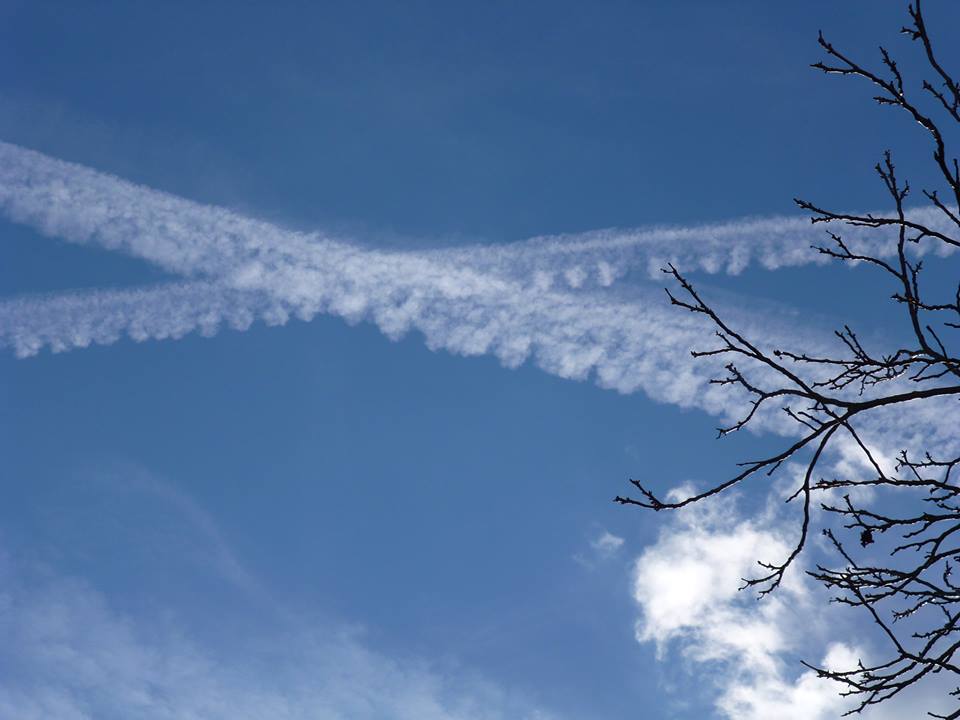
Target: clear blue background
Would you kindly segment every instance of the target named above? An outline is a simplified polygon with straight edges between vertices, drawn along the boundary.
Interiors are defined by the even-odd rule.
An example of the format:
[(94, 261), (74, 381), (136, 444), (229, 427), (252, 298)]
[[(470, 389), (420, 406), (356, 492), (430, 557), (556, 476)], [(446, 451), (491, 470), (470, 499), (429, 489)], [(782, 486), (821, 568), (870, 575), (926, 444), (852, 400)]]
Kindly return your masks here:
[[(796, 194), (846, 208), (879, 207), (885, 199), (869, 168), (890, 145), (921, 186), (929, 149), (906, 120), (870, 106), (868, 89), (812, 72), (818, 27), (857, 56), (874, 60), (880, 39), (907, 57), (910, 44), (895, 33), (903, 22), (903, 2), (449, 2), (399, 3), (0, 2), (0, 138), (184, 196), (300, 228), (322, 228), (380, 245), (422, 245), (512, 241), (539, 234), (664, 222), (681, 223), (791, 212)], [(0, 537), (19, 554), (46, 558), (105, 589), (119, 606), (137, 614), (161, 597), (201, 632), (229, 632), (230, 589), (170, 558), (169, 508), (146, 493), (123, 490), (126, 477), (146, 472), (177, 488), (212, 515), (231, 548), (268, 588), (273, 602), (365, 625), (373, 647), (450, 658), (578, 718), (705, 717), (709, 696), (680, 712), (662, 683), (684, 672), (655, 662), (653, 648), (635, 643), (627, 564), (657, 533), (657, 519), (610, 503), (632, 475), (664, 483), (716, 477), (768, 440), (747, 437), (714, 443), (712, 418), (544, 375), (533, 368), (507, 371), (490, 358), (465, 359), (428, 351), (416, 335), (392, 344), (371, 327), (323, 319), (168, 343), (131, 343), (21, 361), (0, 356)], [(163, 274), (133, 259), (53, 241), (0, 222), (0, 290), (4, 295), (71, 288), (137, 285)], [(841, 306), (869, 321), (868, 286), (836, 270), (711, 278), (709, 283), (810, 308), (818, 318)], [(576, 562), (603, 529), (627, 538), (624, 552), (610, 562)], [(926, 10), (943, 38), (960, 20), (960, 7), (933, 1)]]

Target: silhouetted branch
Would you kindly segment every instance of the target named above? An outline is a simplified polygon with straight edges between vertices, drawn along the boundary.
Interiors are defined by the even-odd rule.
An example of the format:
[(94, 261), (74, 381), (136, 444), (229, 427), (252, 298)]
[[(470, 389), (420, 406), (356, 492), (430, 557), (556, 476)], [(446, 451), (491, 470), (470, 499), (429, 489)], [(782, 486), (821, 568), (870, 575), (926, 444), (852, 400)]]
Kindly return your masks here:
[[(960, 328), (960, 283), (938, 291), (926, 286), (921, 253), (939, 263), (960, 244), (960, 237), (921, 222), (922, 215), (909, 212), (910, 186), (900, 176), (889, 150), (874, 169), (890, 201), (892, 211), (884, 215), (837, 212), (806, 200), (795, 200), (815, 224), (827, 225), (829, 241), (812, 249), (836, 261), (866, 265), (897, 284), (892, 299), (910, 331), (908, 340), (879, 351), (869, 347), (849, 324), (836, 331), (836, 352), (764, 347), (720, 315), (674, 264), (663, 269), (676, 287), (666, 291), (672, 306), (704, 317), (714, 327), (715, 346), (692, 351), (694, 358), (725, 358), (724, 373), (710, 382), (731, 391), (743, 404), (741, 413), (718, 433), (722, 437), (755, 423), (771, 403), (779, 404), (796, 429), (796, 438), (781, 451), (759, 460), (743, 463), (738, 474), (683, 499), (664, 499), (639, 479), (630, 481), (639, 496), (615, 498), (616, 502), (656, 510), (677, 510), (727, 491), (752, 478), (773, 475), (788, 461), (802, 462), (803, 476), (787, 500), (801, 499), (803, 511), (793, 546), (784, 559), (760, 562), (761, 574), (743, 581), (762, 596), (774, 591), (807, 545), (817, 498), (823, 534), (840, 562), (836, 568), (821, 563), (807, 573), (832, 592), (835, 602), (864, 610), (886, 644), (886, 657), (839, 671), (807, 664), (820, 676), (837, 682), (855, 703), (849, 715), (892, 698), (936, 673), (960, 673), (960, 580), (955, 581), (955, 567), (960, 561), (960, 457), (935, 457), (932, 447), (919, 451), (903, 449), (891, 460), (864, 438), (863, 429), (881, 409), (915, 410), (938, 398), (960, 398), (960, 362), (955, 331)], [(960, 166), (948, 149), (947, 135), (934, 115), (960, 125), (960, 86), (939, 62), (918, 0), (907, 7), (910, 23), (902, 32), (920, 45), (933, 78), (921, 80), (917, 97), (893, 56), (881, 47), (879, 71), (872, 71), (818, 36), (826, 58), (812, 66), (827, 74), (861, 78), (874, 86), (877, 103), (907, 112), (933, 142), (933, 159), (953, 203), (944, 202), (936, 189), (923, 190), (923, 196), (952, 226), (960, 230)], [(865, 228), (892, 236), (885, 251), (862, 251), (843, 238), (843, 227)], [(862, 457), (863, 471), (853, 472), (848, 462), (825, 474), (820, 468), (833, 453), (839, 436)], [(960, 442), (959, 413), (933, 418), (943, 436)], [(881, 501), (888, 496), (896, 497), (894, 513)], [(951, 714), (931, 717), (960, 719), (960, 707)], [(842, 535), (853, 535), (856, 552)], [(932, 113), (922, 108), (923, 100), (934, 105)]]

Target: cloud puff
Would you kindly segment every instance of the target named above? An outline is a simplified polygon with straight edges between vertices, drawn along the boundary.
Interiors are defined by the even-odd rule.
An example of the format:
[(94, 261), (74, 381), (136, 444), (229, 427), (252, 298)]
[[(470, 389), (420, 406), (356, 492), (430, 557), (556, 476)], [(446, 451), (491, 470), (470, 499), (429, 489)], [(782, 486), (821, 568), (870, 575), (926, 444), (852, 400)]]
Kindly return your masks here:
[[(727, 717), (738, 720), (765, 720), (769, 718), (827, 720), (848, 709), (839, 694), (841, 687), (810, 672), (798, 672), (797, 651), (808, 652), (818, 645), (817, 631), (825, 621), (815, 613), (823, 598), (815, 599), (796, 566), (790, 569), (777, 593), (760, 601), (749, 591), (740, 592), (741, 579), (757, 575), (757, 560), (777, 561), (788, 555), (791, 548), (770, 517), (750, 520), (738, 518), (732, 499), (682, 512), (662, 532), (659, 541), (642, 552), (634, 566), (633, 596), (641, 613), (636, 633), (640, 642), (654, 642), (662, 658), (674, 647), (690, 662), (709, 665), (716, 690), (716, 705)], [(842, 644), (831, 645), (826, 655), (830, 664), (856, 660), (856, 651)], [(788, 665), (785, 657), (793, 657), (794, 665)]]
[(608, 531), (603, 531), (599, 536), (589, 542), (591, 547), (600, 557), (609, 557), (614, 555), (621, 549), (625, 542), (623, 538), (612, 534)]
[(602, 530), (599, 534), (588, 541), (589, 551), (575, 553), (572, 557), (575, 562), (588, 569), (595, 569), (600, 563), (609, 561), (618, 556), (625, 543), (624, 538), (615, 535), (606, 530)]
[[(633, 565), (633, 596), (640, 614), (636, 626), (637, 641), (654, 643), (662, 661), (679, 655), (702, 688), (706, 687), (718, 712), (731, 720), (833, 720), (856, 705), (840, 695), (844, 687), (800, 666), (801, 659), (832, 669), (851, 669), (861, 660), (870, 664), (878, 654), (871, 631), (859, 624), (870, 620), (829, 602), (826, 591), (805, 579), (803, 561), (794, 562), (777, 592), (759, 600), (751, 590), (740, 590), (741, 579), (758, 575), (757, 561), (780, 561), (789, 550), (782, 508), (773, 503), (748, 519), (738, 510), (736, 498), (728, 497), (688, 509), (674, 517), (662, 528), (658, 541), (644, 550)], [(927, 683), (910, 688), (891, 700), (862, 711), (864, 720), (891, 720), (926, 716), (929, 710), (947, 713), (955, 709), (950, 693), (956, 685), (949, 677), (932, 677)], [(836, 640), (841, 637), (858, 637), (858, 646)], [(681, 488), (674, 495), (686, 494), (690, 488)]]
[[(774, 673), (755, 675), (746, 679), (738, 678), (725, 688), (718, 701), (718, 707), (726, 716), (740, 720), (768, 720), (773, 717), (782, 720), (832, 720), (848, 709), (848, 704), (839, 696), (840, 688), (829, 681), (818, 678), (813, 671), (805, 671), (791, 681), (785, 680), (780, 674)], [(846, 645), (837, 643), (830, 645), (822, 662), (823, 666), (832, 669), (846, 669), (857, 666), (858, 654)]]

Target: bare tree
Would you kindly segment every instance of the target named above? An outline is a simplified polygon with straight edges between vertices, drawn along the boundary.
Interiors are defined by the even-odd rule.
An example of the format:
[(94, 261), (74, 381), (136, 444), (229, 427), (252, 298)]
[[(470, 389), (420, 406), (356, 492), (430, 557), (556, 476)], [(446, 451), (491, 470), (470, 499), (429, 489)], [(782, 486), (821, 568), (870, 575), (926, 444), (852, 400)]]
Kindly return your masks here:
[[(721, 437), (749, 425), (773, 405), (780, 405), (796, 429), (795, 440), (771, 457), (742, 464), (740, 473), (686, 499), (663, 499), (641, 481), (630, 480), (638, 495), (616, 498), (616, 502), (657, 510), (676, 510), (707, 499), (756, 476), (771, 475), (789, 461), (802, 463), (802, 477), (790, 498), (803, 504), (792, 552), (774, 563), (761, 562), (762, 572), (744, 582), (763, 596), (775, 590), (809, 541), (813, 524), (819, 524), (836, 559), (834, 568), (818, 564), (808, 574), (830, 589), (838, 602), (864, 610), (878, 630), (887, 657), (841, 670), (814, 667), (821, 677), (837, 680), (854, 703), (848, 715), (862, 712), (939, 673), (953, 674), (960, 683), (960, 581), (953, 570), (960, 559), (960, 457), (952, 457), (949, 438), (960, 439), (960, 358), (957, 348), (960, 325), (960, 283), (955, 270), (946, 288), (924, 273), (924, 258), (946, 265), (951, 251), (960, 249), (960, 165), (948, 148), (949, 134), (960, 129), (960, 85), (939, 62), (918, 0), (908, 6), (909, 24), (901, 30), (919, 48), (927, 77), (915, 86), (908, 83), (893, 57), (881, 46), (879, 68), (871, 71), (819, 35), (825, 58), (812, 66), (826, 74), (856, 77), (872, 86), (877, 104), (908, 114), (931, 141), (939, 188), (923, 189), (926, 214), (907, 207), (910, 185), (900, 177), (888, 150), (874, 168), (890, 200), (891, 211), (883, 214), (857, 214), (833, 211), (811, 201), (795, 200), (815, 224), (826, 226), (827, 240), (812, 249), (842, 263), (865, 264), (895, 283), (894, 303), (909, 327), (908, 340), (873, 350), (848, 324), (836, 332), (835, 355), (783, 348), (769, 349), (725, 320), (674, 265), (664, 268), (677, 287), (666, 291), (673, 306), (702, 316), (715, 328), (716, 347), (691, 352), (694, 356), (726, 359), (726, 374), (710, 381), (747, 397), (744, 413), (732, 425), (720, 429)], [(935, 411), (942, 438), (920, 438), (921, 447), (897, 448), (892, 463), (864, 433), (878, 414), (901, 410), (905, 417)], [(857, 474), (826, 461), (841, 440), (857, 449), (869, 470)], [(888, 245), (868, 244), (866, 251), (843, 236), (851, 227), (887, 236)], [(960, 702), (956, 711), (936, 718), (960, 718)], [(824, 512), (812, 513), (815, 502)]]

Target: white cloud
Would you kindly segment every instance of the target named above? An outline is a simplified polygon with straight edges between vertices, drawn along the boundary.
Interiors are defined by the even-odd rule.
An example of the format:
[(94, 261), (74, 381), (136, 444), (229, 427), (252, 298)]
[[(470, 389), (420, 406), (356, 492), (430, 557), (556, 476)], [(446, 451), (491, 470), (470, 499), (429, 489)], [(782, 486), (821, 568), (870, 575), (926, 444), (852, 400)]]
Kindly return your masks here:
[[(711, 677), (716, 688), (716, 705), (727, 717), (738, 720), (764, 720), (771, 718), (818, 720), (836, 717), (848, 707), (839, 695), (839, 685), (817, 678), (813, 672), (798, 672), (797, 652), (809, 652), (817, 647), (818, 633), (824, 626), (824, 618), (816, 613), (822, 599), (815, 599), (797, 567), (790, 568), (778, 592), (759, 601), (751, 591), (740, 591), (741, 579), (758, 575), (757, 561), (779, 562), (790, 553), (789, 543), (775, 528), (771, 518), (745, 520), (738, 517), (732, 500), (727, 499), (680, 513), (662, 532), (659, 540), (642, 553), (634, 565), (634, 598), (642, 614), (637, 625), (637, 638), (642, 642), (654, 642), (663, 659), (675, 647), (686, 660), (712, 668), (697, 675)], [(831, 663), (847, 659), (856, 652), (838, 643), (827, 651)]]
[(391, 658), (366, 648), (354, 631), (306, 624), (265, 639), (255, 627), (235, 647), (209, 648), (165, 617), (135, 618), (113, 609), (107, 597), (82, 581), (45, 572), (39, 578), (7, 564), (0, 576), (0, 668), (0, 717), (21, 720), (105, 720), (135, 717), (147, 720), (362, 720), (481, 720), (546, 719), (548, 715), (490, 683), (416, 658)]
[(590, 542), (591, 547), (597, 555), (606, 558), (617, 554), (624, 544), (624, 538), (615, 535), (605, 530), (597, 537)]
[[(739, 650), (727, 631), (732, 619), (744, 626), (750, 625), (747, 619), (755, 608), (743, 605), (744, 614), (730, 617), (732, 600), (746, 600), (738, 590), (742, 578), (755, 573), (758, 558), (772, 560), (789, 555), (789, 548), (781, 538), (745, 520), (733, 526), (724, 522), (716, 506), (677, 515), (677, 523), (664, 532), (659, 541), (640, 556), (635, 565), (634, 597), (643, 610), (643, 619), (638, 628), (638, 638), (643, 641), (655, 641), (662, 650), (668, 641), (682, 636), (696, 635), (698, 642), (689, 648), (705, 659), (720, 657)], [(758, 627), (759, 637), (749, 645), (779, 649), (779, 642), (766, 627)], [(803, 590), (791, 573), (784, 590), (792, 596), (804, 596)], [(774, 602), (758, 606), (762, 612), (777, 614), (781, 604)]]
[[(780, 509), (769, 503), (766, 510), (748, 519), (738, 511), (735, 498), (722, 498), (677, 514), (664, 526), (657, 542), (647, 548), (634, 562), (633, 595), (640, 614), (635, 631), (638, 641), (654, 643), (663, 662), (677, 655), (687, 663), (686, 671), (697, 678), (697, 687), (708, 687), (718, 713), (733, 720), (834, 720), (857, 705), (856, 701), (839, 695), (846, 688), (800, 666), (801, 659), (835, 670), (856, 668), (858, 661), (873, 662), (877, 652), (869, 618), (828, 602), (829, 595), (804, 577), (802, 560), (794, 563), (778, 591), (760, 600), (752, 590), (739, 590), (742, 578), (758, 576), (757, 561), (781, 561), (793, 540), (782, 533), (792, 527), (776, 514)], [(955, 710), (955, 702), (949, 694), (957, 684), (948, 677), (935, 677), (857, 715), (867, 720), (893, 720)], [(858, 638), (857, 646), (837, 640), (844, 637)]]
[[(737, 679), (724, 689), (717, 706), (727, 717), (739, 720), (768, 720), (773, 717), (782, 720), (833, 720), (849, 709), (850, 703), (839, 696), (840, 686), (819, 678), (811, 671), (806, 671), (791, 681), (786, 681), (778, 672), (751, 676), (747, 680)], [(847, 668), (854, 667), (858, 658), (857, 653), (841, 643), (829, 647), (822, 664), (828, 667)]]
[[(81, 523), (97, 522), (108, 507), (122, 517), (131, 509), (147, 503), (156, 511), (145, 523), (142, 516), (114, 539), (138, 570), (150, 575), (160, 569), (167, 581), (150, 589), (149, 603), (116, 589), (109, 593), (45, 563), (15, 560), (0, 549), (0, 718), (15, 720), (266, 720), (546, 720), (553, 717), (530, 700), (455, 663), (371, 650), (361, 630), (345, 623), (292, 611), (276, 602), (236, 555), (211, 515), (183, 491), (141, 469), (126, 467), (95, 476), (82, 486), (91, 503)], [(198, 566), (204, 577), (215, 574), (228, 583), (211, 594), (209, 608), (183, 602), (174, 587), (196, 579)], [(95, 554), (96, 548), (81, 531), (75, 538), (80, 556)], [(158, 537), (165, 543), (159, 554), (153, 546)], [(54, 555), (62, 561), (71, 554), (58, 550)], [(38, 543), (33, 557), (43, 553)]]
[(625, 543), (624, 538), (615, 535), (606, 530), (602, 530), (599, 534), (588, 541), (589, 551), (578, 552), (573, 555), (573, 560), (587, 569), (595, 569), (599, 564), (618, 556)]

